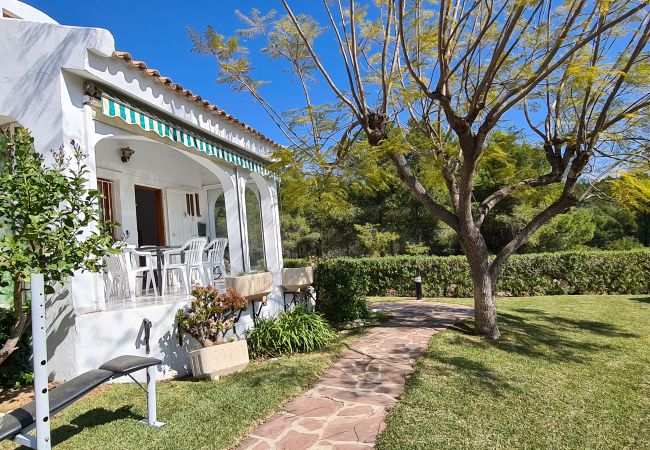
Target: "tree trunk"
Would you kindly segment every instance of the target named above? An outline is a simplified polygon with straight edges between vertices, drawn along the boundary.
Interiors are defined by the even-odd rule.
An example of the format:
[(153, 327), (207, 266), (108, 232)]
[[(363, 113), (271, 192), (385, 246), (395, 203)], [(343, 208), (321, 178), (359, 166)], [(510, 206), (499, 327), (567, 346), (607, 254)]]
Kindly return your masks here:
[(463, 245), (470, 269), (470, 274), (473, 283), (475, 318), (475, 333), (488, 339), (500, 339), (500, 333), (497, 322), (497, 312), (495, 291), (496, 289), (496, 279), (491, 276), (490, 269), (489, 255), (487, 249), (484, 239), (479, 235), (475, 235), (466, 239)]
[(500, 339), (500, 333), (497, 322), (497, 312), (495, 290), (496, 282), (492, 280), (488, 272), (475, 273), (471, 270), (474, 289), (475, 327), (475, 333), (488, 339)]
[(29, 315), (25, 313), (23, 306), (22, 293), (23, 295), (22, 283), (22, 279), (18, 278), (14, 280), (14, 288), (13, 297), (14, 309), (16, 316), (16, 321), (12, 330), (6, 342), (5, 342), (0, 350), (0, 364), (1, 366), (18, 347), (18, 343), (29, 321)]

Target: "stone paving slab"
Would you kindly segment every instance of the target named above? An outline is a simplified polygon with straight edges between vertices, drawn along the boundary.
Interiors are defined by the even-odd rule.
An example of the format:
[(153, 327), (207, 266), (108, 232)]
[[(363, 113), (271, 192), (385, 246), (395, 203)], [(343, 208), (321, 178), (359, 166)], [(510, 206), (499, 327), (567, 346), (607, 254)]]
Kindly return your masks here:
[(463, 306), (426, 302), (401, 302), (372, 305), (393, 315), (390, 321), (371, 330), (348, 348), (342, 355), (321, 377), (315, 386), (287, 404), (281, 412), (276, 413), (254, 430), (240, 445), (240, 450), (290, 450), (323, 449), (351, 450), (373, 448), (377, 437), (384, 430), (387, 411), (394, 406), (403, 391), (407, 380), (414, 370), (415, 359), (426, 351), (430, 337), (435, 333), (458, 321), (473, 316), (473, 309)]

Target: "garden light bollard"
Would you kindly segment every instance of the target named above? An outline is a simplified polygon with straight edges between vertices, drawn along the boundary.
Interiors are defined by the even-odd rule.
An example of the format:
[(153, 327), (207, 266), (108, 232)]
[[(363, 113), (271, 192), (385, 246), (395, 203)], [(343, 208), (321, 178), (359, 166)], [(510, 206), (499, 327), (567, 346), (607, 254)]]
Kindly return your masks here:
[(421, 276), (417, 275), (419, 276), (414, 277), (416, 292), (416, 300), (422, 300), (424, 299), (423, 295), (422, 286), (422, 281)]

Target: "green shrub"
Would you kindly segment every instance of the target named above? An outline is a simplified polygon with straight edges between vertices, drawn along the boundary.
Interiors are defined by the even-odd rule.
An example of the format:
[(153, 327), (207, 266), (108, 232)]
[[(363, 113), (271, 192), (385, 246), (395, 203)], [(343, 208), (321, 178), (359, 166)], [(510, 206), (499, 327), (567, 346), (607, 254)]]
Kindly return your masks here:
[[(435, 257), (409, 256), (394, 256), (379, 258), (345, 258), (320, 261), (316, 271), (317, 308), (331, 322), (336, 323), (363, 317), (369, 312), (364, 296), (384, 296), (389, 295), (414, 296), (413, 276), (422, 275), (424, 294), (431, 297), (472, 297), (472, 285), (465, 256)], [(508, 296), (587, 294), (640, 294), (650, 292), (650, 251), (645, 249), (628, 251), (583, 251), (514, 255), (505, 266), (497, 287), (498, 295)]]
[[(366, 295), (368, 291), (368, 280), (365, 272), (366, 266), (357, 262), (361, 259), (342, 258), (338, 259), (325, 260), (318, 263), (315, 273), (316, 301), (316, 310), (324, 315), (327, 320), (334, 324), (339, 324), (353, 320), (367, 318), (371, 315), (366, 299)], [(365, 258), (362, 260), (380, 261), (388, 258)]]
[[(27, 326), (27, 331), (21, 336), (17, 348), (2, 365), (0, 372), (0, 386), (7, 387), (17, 387), (29, 384), (33, 382), (33, 370), (30, 362), (31, 352), (30, 342), (31, 334), (31, 328)], [(14, 324), (14, 315), (9, 309), (0, 307), (0, 343), (5, 342), (9, 335)]]
[(248, 332), (246, 337), (248, 344), (249, 352), (252, 357), (273, 357), (285, 354), (314, 351), (323, 347), (337, 336), (336, 332), (321, 315), (305, 311), (302, 307), (297, 307), (293, 311), (284, 313), (277, 317), (260, 320), (255, 327)]

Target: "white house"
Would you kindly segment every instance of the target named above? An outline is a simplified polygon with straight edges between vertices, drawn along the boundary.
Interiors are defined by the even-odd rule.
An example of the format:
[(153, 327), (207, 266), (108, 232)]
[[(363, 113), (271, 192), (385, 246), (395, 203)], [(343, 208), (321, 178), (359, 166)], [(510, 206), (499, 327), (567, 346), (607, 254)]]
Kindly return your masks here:
[[(283, 302), (280, 284), (282, 261), (276, 181), (266, 167), (275, 144), (259, 132), (125, 52), (116, 51), (112, 34), (105, 30), (60, 25), (45, 14), (17, 0), (0, 0), (0, 127), (22, 126), (31, 130), (37, 150), (44, 154), (74, 140), (89, 154), (88, 162), (93, 175), (89, 183), (105, 193), (104, 213), (122, 224), (116, 235), (127, 233), (129, 244), (180, 245), (192, 236), (228, 237), (231, 272), (246, 272), (264, 264), (274, 277), (274, 289), (263, 312), (270, 315), (282, 309)], [(115, 302), (105, 298), (102, 274), (81, 273), (73, 276), (48, 305), (50, 365), (53, 380), (66, 380), (119, 354), (144, 354), (142, 319), (151, 320), (151, 355), (163, 359), (163, 378), (187, 372), (186, 348), (179, 348), (174, 313), (188, 302), (189, 296), (180, 295)], [(240, 330), (251, 325), (251, 311), (245, 312), (240, 321)], [(122, 158), (132, 151), (130, 158)]]

